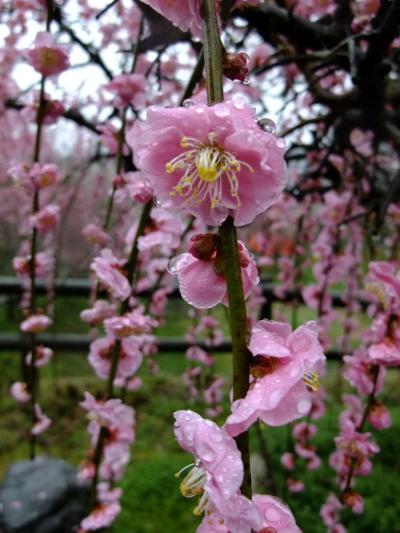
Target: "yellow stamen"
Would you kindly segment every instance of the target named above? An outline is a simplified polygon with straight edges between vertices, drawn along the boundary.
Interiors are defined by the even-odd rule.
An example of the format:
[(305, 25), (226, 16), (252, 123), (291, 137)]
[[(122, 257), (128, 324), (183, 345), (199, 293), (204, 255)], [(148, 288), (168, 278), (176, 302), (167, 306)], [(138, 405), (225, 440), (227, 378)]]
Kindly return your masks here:
[(254, 172), (253, 168), (245, 162), (237, 160), (232, 153), (226, 151), (216, 143), (216, 132), (210, 132), (206, 142), (201, 142), (194, 138), (183, 136), (180, 142), (181, 147), (188, 150), (166, 163), (165, 167), (166, 173), (171, 174), (178, 170), (183, 170), (183, 175), (170, 193), (171, 197), (177, 195), (185, 197), (185, 204), (201, 204), (208, 196), (212, 209), (221, 204), (222, 192), (222, 179), (227, 179), (230, 186), (230, 194), (235, 200), (237, 207), (241, 206), (238, 191), (239, 183), (236, 173), (241, 171), (243, 165), (249, 172)]
[(318, 391), (320, 387), (320, 384), (319, 377), (318, 373), (314, 371), (315, 372), (308, 372), (304, 374), (303, 379), (304, 382), (306, 386), (314, 392)]

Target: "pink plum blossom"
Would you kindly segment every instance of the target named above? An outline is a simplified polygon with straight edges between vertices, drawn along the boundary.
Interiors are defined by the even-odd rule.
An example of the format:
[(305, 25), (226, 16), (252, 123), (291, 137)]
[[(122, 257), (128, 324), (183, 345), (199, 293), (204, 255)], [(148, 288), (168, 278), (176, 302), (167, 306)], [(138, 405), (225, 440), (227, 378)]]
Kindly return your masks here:
[[(219, 255), (218, 244), (217, 249), (212, 250), (208, 259), (199, 259), (190, 253), (185, 253), (174, 258), (172, 269), (170, 265), (170, 272), (177, 274), (180, 292), (183, 299), (191, 305), (197, 308), (209, 308), (221, 303), (228, 306), (228, 300), (226, 280), (223, 274), (221, 257)], [(250, 255), (243, 243), (239, 240), (238, 244), (241, 268), (243, 287), (245, 298), (249, 295), (253, 287), (259, 283), (259, 279), (256, 265), (254, 260)]]
[(53, 204), (49, 204), (30, 217), (30, 222), (32, 226), (36, 228), (41, 233), (46, 233), (54, 229), (58, 223), (60, 218), (60, 206)]
[(101, 502), (96, 506), (90, 514), (86, 518), (82, 520), (80, 525), (84, 530), (89, 531), (96, 531), (111, 526), (117, 516), (121, 510), (119, 503), (113, 502), (109, 503), (105, 502)]
[(141, 74), (121, 74), (116, 76), (105, 86), (106, 90), (115, 95), (115, 106), (122, 109), (130, 105), (140, 108), (146, 104), (146, 93), (147, 79)]
[(255, 494), (252, 499), (260, 512), (262, 520), (262, 528), (261, 532), (266, 531), (266, 532), (273, 531), (277, 533), (301, 533), (301, 529), (296, 524), (294, 516), (287, 505), (281, 500), (273, 496)]
[(25, 53), (27, 61), (39, 72), (44, 76), (49, 76), (56, 75), (67, 69), (69, 65), (68, 56), (64, 48), (55, 44), (52, 36), (47, 32), (39, 32), (36, 37), (33, 47)]
[(51, 424), (52, 423), (50, 419), (45, 415), (43, 413), (39, 405), (35, 403), (34, 407), (34, 411), (35, 421), (31, 429), (31, 433), (34, 435), (38, 435), (46, 431)]
[(171, 201), (174, 207), (182, 208), (211, 225), (219, 225), (231, 214), (237, 226), (248, 224), (274, 202), (286, 183), (286, 166), (283, 158), (284, 150), (284, 141), (264, 131), (258, 126), (253, 109), (241, 101), (227, 101), (211, 106), (200, 103), (190, 107), (172, 108), (151, 107), (148, 111), (146, 124), (136, 122), (127, 139), (133, 150), (136, 165), (148, 180), (161, 202)]
[(127, 278), (123, 270), (124, 262), (117, 259), (109, 249), (104, 249), (99, 256), (92, 261), (91, 268), (95, 273), (100, 282), (110, 290), (116, 298), (123, 300), (127, 299), (131, 294), (131, 288)]
[(234, 440), (222, 429), (210, 420), (206, 420), (192, 411), (187, 410), (174, 412), (176, 422), (174, 427), (175, 437), (182, 448), (186, 451), (193, 454), (195, 458), (195, 465), (181, 483), (181, 492), (186, 497), (193, 497), (199, 495), (200, 499), (194, 512), (196, 514), (217, 512), (221, 515), (228, 529), (236, 533), (250, 533), (251, 529), (258, 531), (261, 526), (259, 514), (253, 503), (240, 494), (239, 490), (243, 479), (243, 466), (240, 453)]
[(232, 408), (232, 413), (226, 421), (225, 428), (230, 435), (235, 436), (243, 432), (259, 418), (268, 425), (277, 426), (293, 421), (305, 415), (310, 411), (311, 405), (312, 391), (319, 388), (318, 372), (324, 368), (325, 358), (313, 323), (308, 323), (298, 328), (293, 332), (288, 324), (284, 323), (262, 320), (253, 327), (249, 347), (252, 354), (252, 373), (253, 379), (246, 397), (233, 403)]
[[(111, 367), (113, 355), (116, 348), (116, 340), (113, 336), (109, 335), (91, 342), (88, 360), (98, 376), (103, 379), (107, 379), (109, 375)], [(127, 378), (134, 374), (140, 366), (143, 358), (140, 348), (140, 341), (136, 338), (132, 336), (122, 339), (120, 349), (119, 362), (116, 375), (117, 378)]]
[(388, 410), (381, 402), (375, 401), (369, 409), (367, 418), (369, 423), (373, 428), (378, 430), (390, 428), (392, 424), (391, 416)]
[[(52, 359), (53, 355), (53, 350), (47, 347), (39, 345), (35, 349), (35, 366), (39, 368), (45, 366)], [(26, 357), (26, 361), (27, 365), (31, 365), (32, 354), (33, 353), (29, 352)]]
[(52, 323), (52, 320), (44, 314), (34, 314), (36, 315), (31, 315), (23, 321), (20, 325), (20, 329), (25, 333), (39, 333), (44, 331), (50, 327)]
[[(344, 356), (343, 360), (346, 364), (343, 374), (350, 384), (357, 389), (360, 394), (368, 395), (374, 390), (376, 394), (379, 394), (383, 389), (385, 377), (385, 369), (377, 366), (378, 362), (373, 360), (364, 350), (360, 349), (354, 352), (352, 356)], [(377, 378), (374, 377), (377, 372)]]
[(104, 246), (106, 245), (109, 239), (109, 235), (102, 229), (98, 225), (91, 223), (85, 226), (82, 230), (82, 234), (87, 241), (93, 245)]
[(12, 396), (17, 402), (22, 403), (26, 403), (30, 401), (31, 397), (31, 395), (28, 389), (28, 387), (27, 383), (23, 382), (14, 382), (11, 387), (10, 392)]
[(138, 335), (144, 333), (149, 333), (156, 324), (154, 320), (144, 314), (138, 308), (132, 311), (123, 315), (107, 318), (104, 322), (104, 326), (107, 333), (108, 334), (120, 339), (133, 335)]
[[(40, 252), (35, 255), (35, 276), (39, 278), (44, 278), (48, 276), (51, 272), (53, 267), (54, 260), (48, 253), (44, 252)], [(24, 256), (17, 256), (13, 258), (13, 267), (17, 275), (23, 278), (29, 277), (31, 272), (31, 256), (26, 255)]]
[(80, 314), (80, 319), (92, 326), (96, 326), (101, 324), (106, 319), (111, 317), (115, 315), (116, 309), (116, 305), (112, 304), (105, 300), (96, 300), (92, 308), (83, 310)]
[(208, 353), (198, 346), (193, 346), (187, 349), (185, 354), (188, 359), (200, 362), (206, 365), (207, 366), (211, 366), (215, 361), (215, 359), (211, 356)]

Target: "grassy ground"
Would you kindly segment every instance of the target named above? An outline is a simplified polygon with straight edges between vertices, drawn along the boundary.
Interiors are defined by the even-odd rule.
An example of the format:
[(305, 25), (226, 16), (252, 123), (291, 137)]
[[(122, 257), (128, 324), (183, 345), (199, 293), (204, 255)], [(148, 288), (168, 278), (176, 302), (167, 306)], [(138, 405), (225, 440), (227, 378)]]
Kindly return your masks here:
[[(199, 521), (192, 515), (193, 501), (184, 499), (179, 492), (179, 483), (174, 474), (193, 459), (179, 448), (172, 434), (172, 414), (176, 409), (198, 408), (188, 402), (180, 376), (187, 363), (182, 354), (163, 354), (158, 357), (160, 373), (152, 377), (144, 367), (142, 373), (144, 384), (141, 390), (131, 395), (128, 400), (137, 410), (137, 438), (132, 450), (132, 460), (120, 485), (124, 489), (123, 510), (112, 529), (113, 533), (191, 533)], [(39, 448), (41, 453), (62, 457), (75, 464), (83, 460), (89, 443), (85, 430), (85, 420), (78, 404), (85, 389), (95, 393), (104, 389), (104, 384), (95, 378), (83, 354), (60, 354), (42, 373), (41, 382), (42, 403), (44, 410), (54, 421), (52, 427), (40, 439)], [(393, 533), (400, 532), (398, 521), (400, 509), (400, 458), (398, 447), (400, 428), (400, 373), (394, 371), (389, 374), (386, 397), (393, 417), (393, 427), (374, 435), (382, 450), (374, 460), (374, 470), (369, 478), (359, 480), (357, 486), (365, 498), (365, 513), (360, 516), (344, 513), (344, 521), (350, 533)], [(333, 448), (333, 439), (337, 432), (337, 415), (340, 409), (338, 399), (345, 386), (338, 377), (338, 365), (330, 362), (325, 380), (329, 394), (327, 402), (327, 415), (318, 422), (319, 430), (315, 441), (324, 464), (318, 471), (301, 473), (308, 490), (295, 496), (284, 492), (285, 473), (279, 463), (280, 454), (286, 450), (287, 428), (263, 428), (263, 433), (270, 453), (277, 492), (291, 507), (304, 533), (323, 533), (324, 529), (318, 515), (320, 507), (334, 487), (333, 474), (326, 459)], [(0, 476), (9, 464), (27, 456), (27, 415), (8, 396), (8, 385), (18, 377), (19, 354), (2, 352), (0, 361), (2, 376), (0, 391)], [(83, 301), (69, 305), (58, 328), (72, 332), (84, 331), (75, 318), (79, 310), (84, 305)], [(186, 319), (178, 319), (180, 308), (175, 306), (170, 311), (173, 326), (165, 326), (163, 333), (181, 334), (186, 324)], [(218, 372), (230, 379), (230, 356), (221, 354), (217, 360)], [(254, 462), (259, 464), (259, 449), (257, 435), (253, 429), (251, 437)], [(257, 468), (257, 482), (260, 487), (266, 482), (262, 467)], [(12, 326), (4, 324), (3, 330), (12, 330)], [(227, 407), (227, 389), (225, 403)]]

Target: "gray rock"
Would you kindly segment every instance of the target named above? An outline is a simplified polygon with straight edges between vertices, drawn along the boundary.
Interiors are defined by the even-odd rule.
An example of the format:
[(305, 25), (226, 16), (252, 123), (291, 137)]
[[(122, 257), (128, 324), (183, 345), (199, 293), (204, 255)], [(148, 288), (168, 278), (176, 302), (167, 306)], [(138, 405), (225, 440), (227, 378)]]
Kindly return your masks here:
[(45, 457), (38, 457), (34, 460), (18, 462), (12, 465), (7, 472), (4, 480), (0, 486), (0, 533), (71, 533), (76, 530), (80, 522), (89, 512), (90, 491), (88, 485), (77, 479), (77, 469), (62, 460)]

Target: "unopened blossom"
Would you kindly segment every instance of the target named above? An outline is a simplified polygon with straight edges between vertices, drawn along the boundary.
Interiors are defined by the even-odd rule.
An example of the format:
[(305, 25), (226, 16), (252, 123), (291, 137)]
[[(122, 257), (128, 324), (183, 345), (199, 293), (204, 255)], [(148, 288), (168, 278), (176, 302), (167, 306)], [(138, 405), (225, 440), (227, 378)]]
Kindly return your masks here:
[(105, 319), (109, 318), (114, 316), (116, 312), (116, 306), (110, 303), (106, 300), (96, 300), (92, 308), (83, 310), (80, 314), (81, 320), (92, 326), (96, 326), (102, 324)]
[(35, 403), (34, 408), (34, 413), (35, 421), (31, 429), (31, 433), (34, 435), (38, 435), (46, 431), (51, 424), (51, 420), (43, 413), (39, 405)]
[(184, 479), (181, 484), (181, 491), (184, 496), (190, 498), (198, 496), (199, 498), (194, 514), (199, 515), (205, 512), (205, 521), (209, 513), (218, 512), (221, 516), (224, 524), (234, 533), (250, 533), (251, 529), (258, 531), (261, 526), (259, 513), (252, 502), (240, 494), (240, 488), (243, 478), (243, 466), (240, 453), (234, 440), (222, 429), (210, 420), (206, 420), (192, 411), (187, 410), (174, 412), (176, 421), (174, 427), (175, 436), (182, 449), (194, 455), (195, 464), (189, 465), (191, 469)]
[(287, 470), (293, 470), (295, 467), (295, 458), (293, 454), (294, 453), (286, 452), (284, 453), (283, 453), (280, 459), (280, 461), (283, 467)]
[[(35, 366), (39, 368), (44, 366), (48, 364), (48, 362), (52, 359), (53, 355), (53, 349), (40, 345), (35, 347), (35, 358), (34, 362)], [(30, 365), (32, 360), (32, 354), (33, 353), (29, 352), (26, 357), (26, 361), (27, 365)]]
[[(227, 285), (223, 270), (223, 261), (218, 242), (213, 250), (213, 247), (207, 254), (201, 255), (191, 247), (192, 253), (185, 253), (180, 255), (173, 259), (172, 268), (170, 265), (170, 272), (177, 275), (181, 296), (188, 303), (194, 307), (199, 308), (210, 308), (220, 303), (228, 305)], [(257, 268), (255, 262), (242, 242), (238, 240), (238, 248), (244, 294), (246, 298), (251, 291), (259, 282), (259, 278)], [(204, 258), (198, 259), (199, 256)]]
[(35, 214), (30, 217), (31, 226), (36, 228), (40, 233), (46, 233), (54, 229), (58, 223), (60, 218), (60, 207), (55, 204), (48, 204)]
[(124, 262), (117, 259), (109, 249), (104, 249), (99, 256), (92, 261), (91, 268), (95, 273), (100, 282), (111, 291), (116, 298), (123, 300), (127, 299), (131, 294), (131, 288), (127, 278), (123, 270)]
[(33, 46), (30, 50), (26, 51), (25, 56), (28, 62), (39, 72), (44, 76), (50, 76), (58, 74), (65, 70), (69, 67), (69, 62), (67, 54), (64, 47), (55, 44), (52, 36), (47, 32), (39, 32), (36, 36)]
[(24, 382), (14, 382), (10, 388), (10, 392), (13, 398), (18, 402), (22, 403), (26, 403), (30, 401), (31, 397), (31, 395), (28, 388), (28, 384)]
[(305, 486), (303, 482), (303, 481), (297, 479), (291, 478), (287, 478), (286, 480), (286, 484), (288, 491), (295, 494), (303, 492), (305, 490)]
[(273, 496), (255, 494), (252, 499), (261, 514), (262, 526), (260, 533), (301, 533), (301, 529), (297, 525), (294, 517), (288, 506), (281, 500)]
[(311, 407), (312, 391), (318, 389), (319, 385), (318, 373), (324, 369), (325, 358), (316, 332), (314, 323), (308, 323), (299, 327), (293, 333), (289, 324), (263, 320), (258, 322), (252, 330), (249, 349), (253, 356), (251, 364), (253, 379), (245, 398), (234, 402), (232, 406), (232, 413), (226, 421), (225, 428), (230, 435), (235, 436), (243, 432), (259, 418), (268, 425), (277, 426), (282, 425), (297, 419), (309, 413)]
[(147, 79), (141, 74), (121, 74), (116, 76), (105, 86), (106, 90), (115, 95), (115, 99), (114, 103), (116, 107), (122, 109), (130, 105), (132, 105), (138, 109), (146, 105), (146, 95)]
[(93, 223), (88, 223), (82, 230), (82, 234), (87, 241), (91, 244), (103, 247), (106, 245), (109, 239), (109, 235), (99, 226)]
[(211, 106), (201, 103), (188, 107), (172, 108), (151, 107), (148, 111), (146, 124), (137, 121), (127, 137), (133, 151), (136, 165), (148, 180), (161, 202), (170, 201), (174, 207), (181, 208), (198, 217), (206, 224), (219, 225), (230, 215), (234, 218), (235, 225), (240, 226), (250, 223), (259, 214), (265, 211), (276, 199), (286, 183), (286, 167), (283, 156), (285, 148), (284, 141), (264, 131), (258, 126), (253, 108), (241, 101), (228, 101)]
[(47, 316), (43, 314), (35, 314), (27, 317), (20, 325), (20, 329), (25, 333), (39, 333), (44, 331), (50, 327), (53, 321)]
[(120, 347), (116, 348), (116, 340), (114, 336), (108, 335), (109, 336), (97, 339), (91, 343), (88, 360), (98, 376), (103, 379), (107, 379), (109, 375), (115, 350), (119, 348), (119, 361), (116, 373), (116, 378), (127, 378), (134, 374), (140, 366), (143, 358), (140, 346), (140, 341), (136, 338), (132, 336), (128, 337), (122, 339)]
[(136, 309), (123, 315), (107, 318), (104, 322), (104, 326), (107, 333), (121, 339), (133, 335), (138, 335), (144, 333), (149, 333), (156, 324), (156, 322), (148, 316), (144, 315), (139, 309)]

